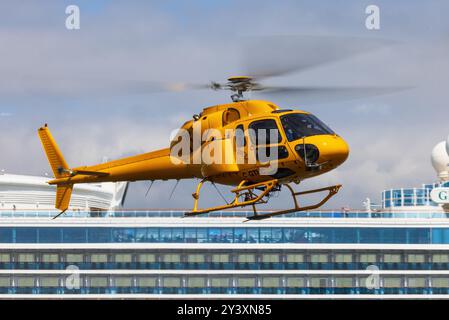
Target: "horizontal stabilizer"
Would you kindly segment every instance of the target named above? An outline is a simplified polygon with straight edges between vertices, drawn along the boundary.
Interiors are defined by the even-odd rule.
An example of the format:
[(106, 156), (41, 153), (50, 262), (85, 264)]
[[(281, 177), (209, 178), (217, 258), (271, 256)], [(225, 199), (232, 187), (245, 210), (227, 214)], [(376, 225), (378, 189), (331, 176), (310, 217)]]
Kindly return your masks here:
[(87, 175), (101, 177), (108, 176), (109, 174), (110, 173), (96, 171), (80, 170), (74, 170), (73, 169), (72, 176), (77, 175)]

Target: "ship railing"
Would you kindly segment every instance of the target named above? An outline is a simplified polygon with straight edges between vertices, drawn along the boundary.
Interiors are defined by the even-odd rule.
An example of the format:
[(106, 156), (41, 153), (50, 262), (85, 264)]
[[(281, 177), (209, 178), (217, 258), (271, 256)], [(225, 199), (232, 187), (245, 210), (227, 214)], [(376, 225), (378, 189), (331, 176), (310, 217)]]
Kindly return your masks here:
[[(449, 218), (449, 213), (439, 212), (384, 212), (378, 211), (370, 212), (359, 210), (350, 211), (334, 210), (323, 210), (321, 211), (310, 211), (292, 213), (273, 217), (274, 219), (297, 218), (343, 218), (359, 219), (380, 218), (425, 218), (429, 219), (442, 218)], [(60, 218), (180, 218), (184, 216), (184, 210), (122, 210), (120, 211), (105, 211), (101, 212), (97, 211), (92, 212), (88, 211), (68, 211)], [(28, 210), (0, 210), (0, 218), (52, 218), (58, 213), (54, 211)], [(200, 217), (221, 218), (236, 218), (234, 217), (244, 218), (253, 214), (253, 211), (219, 211), (200, 216)], [(198, 217), (189, 217), (189, 219), (194, 219)], [(263, 211), (268, 213), (269, 211)]]

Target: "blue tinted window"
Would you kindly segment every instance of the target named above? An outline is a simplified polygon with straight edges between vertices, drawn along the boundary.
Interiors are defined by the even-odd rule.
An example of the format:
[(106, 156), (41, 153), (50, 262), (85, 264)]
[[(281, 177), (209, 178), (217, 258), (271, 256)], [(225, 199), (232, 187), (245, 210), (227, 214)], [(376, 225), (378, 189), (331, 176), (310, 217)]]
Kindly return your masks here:
[(261, 228), (260, 233), (260, 242), (263, 243), (272, 243), (272, 229), (270, 228)]
[(38, 239), (37, 238), (37, 228), (16, 228), (16, 243), (37, 243)]
[(283, 233), (281, 228), (272, 228), (272, 239), (273, 243), (278, 243), (283, 241)]
[(86, 229), (84, 228), (79, 227), (77, 228), (63, 228), (63, 242), (66, 243), (83, 243), (87, 242)]
[(393, 189), (392, 194), (393, 198), (401, 198), (402, 196), (401, 190), (396, 190), (398, 189), (394, 190)]
[(114, 228), (112, 232), (112, 238), (114, 242), (135, 242), (135, 229), (133, 228)]
[(407, 243), (406, 240), (406, 229), (396, 228), (384, 228), (382, 229), (381, 230), (381, 239), (383, 239), (382, 243)]
[(88, 242), (91, 243), (106, 243), (111, 242), (111, 229), (106, 227), (107, 228), (89, 228), (88, 231)]
[(234, 231), (234, 242), (237, 243), (246, 243), (247, 241), (247, 232), (246, 228), (235, 228)]
[(206, 243), (208, 240), (207, 235), (208, 237), (207, 228), (197, 228), (197, 239), (198, 243)]
[(158, 242), (160, 241), (159, 228), (148, 228), (147, 231), (147, 238), (148, 242)]
[[(431, 243), (430, 230), (427, 228), (411, 228), (407, 230), (408, 234), (408, 242), (411, 243), (423, 244), (427, 243)], [(449, 230), (449, 229), (445, 229), (448, 230)]]
[(181, 228), (174, 228), (172, 231), (172, 241), (177, 243), (184, 242), (184, 230)]
[(221, 231), (221, 235), (220, 242), (225, 243), (232, 243), (233, 241), (233, 229), (231, 228), (223, 228)]
[(62, 233), (60, 228), (40, 228), (39, 231), (39, 242), (42, 243), (61, 243), (62, 241)]
[(432, 230), (432, 243), (441, 244), (448, 244), (449, 242), (449, 229), (437, 228), (436, 228)]
[(172, 229), (170, 228), (161, 228), (160, 231), (160, 241), (163, 242), (171, 242), (172, 240)]
[(379, 240), (381, 235), (380, 233), (380, 229), (376, 228), (365, 228), (359, 230), (359, 243), (374, 243)]
[(13, 241), (13, 228), (1, 228), (0, 231), (0, 242), (3, 243), (12, 243)]
[(259, 237), (259, 229), (261, 228), (248, 228), (247, 233), (247, 242), (250, 243), (258, 243), (260, 238)]
[(195, 243), (197, 242), (197, 238), (196, 229), (194, 228), (186, 228), (184, 231), (185, 242), (190, 243)]
[(357, 236), (356, 229), (352, 228), (335, 228), (333, 234), (333, 242), (336, 243), (345, 243), (349, 241), (354, 242), (354, 243), (358, 242)]
[(208, 241), (214, 243), (220, 242), (221, 233), (221, 229), (217, 228), (209, 228), (208, 231)]
[(147, 236), (147, 228), (137, 228), (135, 232), (135, 241), (138, 242), (149, 242)]

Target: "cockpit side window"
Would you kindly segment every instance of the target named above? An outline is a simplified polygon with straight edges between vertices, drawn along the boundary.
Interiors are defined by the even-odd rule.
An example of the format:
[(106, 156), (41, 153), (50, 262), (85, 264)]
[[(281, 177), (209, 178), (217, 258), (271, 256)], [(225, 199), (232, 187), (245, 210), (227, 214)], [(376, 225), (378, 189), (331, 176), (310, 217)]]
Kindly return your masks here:
[(242, 147), (246, 146), (246, 139), (243, 125), (238, 125), (236, 128), (235, 134), (235, 138), (236, 146), (238, 147)]
[(288, 141), (293, 141), (305, 137), (309, 136), (331, 134), (335, 134), (333, 131), (316, 117), (310, 114), (293, 113), (281, 116), (281, 122), (285, 132)]
[(249, 126), (249, 134), (251, 142), (256, 145), (267, 145), (281, 142), (282, 138), (275, 120), (273, 119), (267, 119), (263, 120), (253, 121)]

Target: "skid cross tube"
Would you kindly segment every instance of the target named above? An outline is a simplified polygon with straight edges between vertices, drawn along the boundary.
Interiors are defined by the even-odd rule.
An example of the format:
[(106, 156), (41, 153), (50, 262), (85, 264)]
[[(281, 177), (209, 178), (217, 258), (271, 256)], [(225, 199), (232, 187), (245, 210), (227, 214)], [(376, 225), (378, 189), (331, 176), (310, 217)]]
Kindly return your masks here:
[[(256, 211), (254, 216), (247, 217), (248, 220), (260, 220), (279, 215), (302, 211), (312, 210), (320, 207), (326, 203), (330, 198), (337, 194), (342, 185), (337, 185), (316, 189), (309, 190), (300, 192), (295, 192), (289, 184), (284, 185), (290, 190), (292, 197), (294, 201), (295, 208), (284, 210), (277, 211), (263, 214), (257, 214)], [(315, 193), (322, 192), (324, 191), (328, 191), (328, 194), (319, 202), (315, 204), (303, 207), (299, 206), (298, 203), (297, 196)]]
[[(234, 194), (234, 198), (232, 202), (228, 204), (220, 206), (213, 207), (202, 209), (198, 209), (198, 203), (201, 189), (203, 185), (207, 180), (203, 179), (198, 185), (195, 193), (192, 194), (194, 201), (194, 206), (192, 212), (186, 212), (184, 216), (191, 216), (208, 213), (213, 211), (217, 211), (239, 207), (243, 207), (247, 206), (252, 205), (255, 213), (256, 213), (255, 206), (256, 204), (265, 203), (268, 201), (262, 199), (269, 194), (274, 187), (278, 185), (278, 181), (275, 179), (259, 183), (248, 185), (245, 186), (246, 180), (244, 180), (234, 189), (230, 191)], [(259, 194), (254, 193), (253, 190), (260, 187), (265, 189)], [(244, 197), (243, 201), (239, 201), (239, 197), (245, 196)]]

